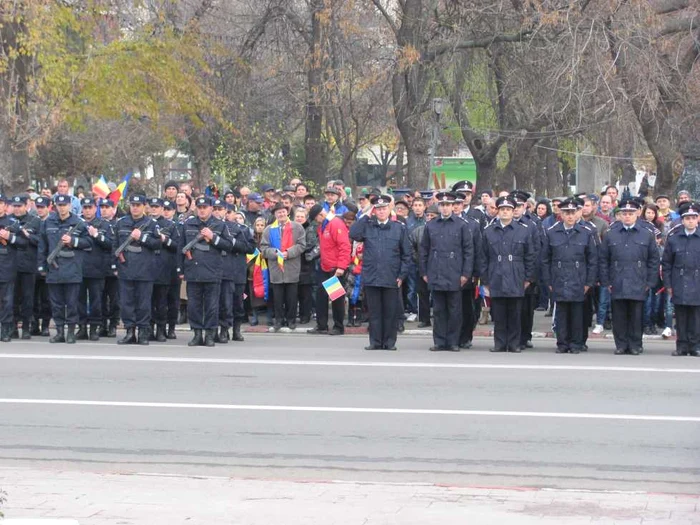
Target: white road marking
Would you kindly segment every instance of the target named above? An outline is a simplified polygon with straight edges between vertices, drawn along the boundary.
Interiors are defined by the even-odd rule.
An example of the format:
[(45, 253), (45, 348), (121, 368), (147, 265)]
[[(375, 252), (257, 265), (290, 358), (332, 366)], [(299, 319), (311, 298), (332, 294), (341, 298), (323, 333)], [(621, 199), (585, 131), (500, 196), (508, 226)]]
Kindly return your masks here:
[(7, 354), (0, 354), (0, 359), (47, 360), (69, 360), (102, 361), (174, 363), (195, 364), (211, 364), (301, 366), (356, 367), (399, 368), (469, 369), (522, 370), (531, 370), (617, 372), (637, 372), (687, 374), (700, 374), (700, 368), (679, 368), (616, 366), (539, 365), (509, 364), (447, 363), (415, 362), (313, 360), (253, 359), (201, 358), (115, 355)]
[(700, 423), (700, 417), (690, 416), (675, 416), (620, 414), (588, 413), (544, 412), (476, 410), (442, 409), (408, 409), (392, 408), (308, 406), (259, 405), (147, 402), (44, 399), (0, 398), (0, 404), (13, 405), (89, 406), (100, 407), (112, 407), (211, 410), (244, 411), (305, 412), (377, 414), (410, 415), (481, 416), (576, 419), (610, 420)]

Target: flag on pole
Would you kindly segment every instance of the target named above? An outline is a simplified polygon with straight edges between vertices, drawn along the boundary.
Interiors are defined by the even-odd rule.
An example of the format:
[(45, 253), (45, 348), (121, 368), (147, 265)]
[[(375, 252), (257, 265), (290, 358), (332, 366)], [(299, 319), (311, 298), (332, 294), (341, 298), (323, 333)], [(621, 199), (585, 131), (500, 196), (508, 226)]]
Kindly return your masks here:
[(345, 290), (336, 275), (326, 280), (322, 284), (329, 298), (333, 301), (344, 296), (345, 294)]
[(103, 175), (101, 175), (98, 181), (93, 185), (92, 190), (93, 194), (102, 199), (106, 198), (110, 191), (106, 181)]
[(248, 264), (259, 255), (260, 255), (260, 252), (258, 248), (256, 248), (254, 252), (251, 254), (246, 254), (246, 260), (247, 264)]
[(131, 176), (131, 172), (125, 176), (124, 180), (120, 183), (114, 191), (109, 194), (108, 199), (114, 203), (117, 204), (126, 197), (128, 186), (129, 181)]

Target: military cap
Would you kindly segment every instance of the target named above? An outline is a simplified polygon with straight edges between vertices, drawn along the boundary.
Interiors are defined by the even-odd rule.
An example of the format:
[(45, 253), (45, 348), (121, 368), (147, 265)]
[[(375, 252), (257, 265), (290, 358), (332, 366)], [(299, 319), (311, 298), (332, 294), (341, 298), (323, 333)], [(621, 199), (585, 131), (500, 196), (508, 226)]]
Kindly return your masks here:
[(523, 204), (527, 202), (527, 201), (531, 196), (531, 194), (527, 192), (520, 190), (514, 190), (508, 195), (511, 197), (519, 204)]
[(433, 190), (422, 190), (421, 192), (420, 190), (421, 197), (426, 200), (429, 200), (433, 198), (434, 192)]
[(143, 205), (145, 204), (147, 200), (145, 196), (146, 195), (138, 194), (134, 194), (129, 197), (129, 204), (139, 204)]
[(11, 203), (14, 205), (21, 205), (26, 204), (28, 199), (26, 196), (22, 195), (17, 195), (11, 198)]
[(148, 204), (152, 207), (162, 207), (163, 205), (163, 200), (159, 198), (155, 197), (157, 198), (153, 198), (149, 199)]
[(372, 195), (371, 202), (376, 208), (389, 206), (391, 200), (391, 196), (384, 194), (380, 195)]
[(626, 199), (619, 202), (618, 209), (620, 211), (636, 211), (640, 209), (639, 203), (634, 199)]
[(96, 204), (95, 199), (88, 197), (86, 197), (82, 199), (81, 198), (80, 203), (82, 207), (89, 206), (95, 206)]
[(70, 205), (71, 203), (71, 197), (67, 195), (57, 195), (55, 198), (55, 204), (60, 205)]
[(456, 199), (455, 193), (449, 192), (439, 192), (435, 197), (438, 204), (440, 203), (453, 204), (455, 201), (455, 197)]
[(467, 180), (463, 180), (456, 183), (452, 186), (452, 192), (460, 191), (466, 193), (473, 193), (473, 183)]
[(49, 203), (49, 201), (46, 197), (42, 197), (40, 196), (35, 199), (34, 203), (36, 207), (48, 207)]
[(696, 202), (684, 202), (679, 206), (678, 211), (679, 215), (682, 217), (695, 215), (696, 216), (700, 214), (700, 205)]
[(509, 207), (514, 208), (518, 205), (517, 204), (514, 198), (509, 195), (510, 196), (506, 196), (500, 197), (496, 200), (496, 207), (498, 208), (505, 207)]
[(464, 202), (466, 195), (464, 192), (456, 191), (458, 192), (454, 192), (455, 196), (455, 202), (458, 203)]
[(164, 200), (163, 201), (163, 208), (166, 210), (172, 210), (176, 209), (176, 206), (174, 202), (166, 199)]
[(201, 196), (196, 199), (195, 204), (198, 207), (204, 207), (211, 206), (211, 199), (205, 196)]
[(4, 195), (1, 192), (0, 194), (0, 202), (3, 203), (8, 203), (10, 202), (9, 198)]
[(567, 198), (560, 203), (559, 208), (562, 211), (574, 211), (578, 209), (578, 199), (574, 198)]
[[(574, 200), (578, 208), (583, 208), (583, 207), (585, 204), (584, 198), (576, 197), (572, 200)], [(560, 208), (561, 210), (561, 207)]]
[(99, 204), (100, 207), (106, 206), (109, 207), (113, 207), (115, 206), (114, 202), (109, 199), (103, 198), (104, 199), (100, 199)]
[(220, 199), (214, 199), (212, 203), (212, 206), (215, 207), (224, 208), (226, 204), (225, 201), (224, 201)]

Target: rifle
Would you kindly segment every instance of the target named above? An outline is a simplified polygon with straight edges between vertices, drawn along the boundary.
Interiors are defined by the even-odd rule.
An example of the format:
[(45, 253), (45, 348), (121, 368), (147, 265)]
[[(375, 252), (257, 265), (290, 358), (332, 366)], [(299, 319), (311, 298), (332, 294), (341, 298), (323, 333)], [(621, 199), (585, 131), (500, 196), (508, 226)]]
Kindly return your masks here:
[(191, 251), (195, 244), (202, 240), (204, 238), (203, 237), (202, 233), (198, 233), (198, 235), (183, 247), (182, 252), (186, 257), (189, 261), (190, 259), (191, 261), (192, 257)]
[[(60, 251), (64, 249), (65, 247), (63, 243), (59, 237), (59, 241), (51, 252), (47, 258), (47, 264), (55, 267), (53, 268), (59, 268), (58, 264), (56, 260)], [(76, 226), (71, 226), (61, 237), (64, 235), (71, 235)]]
[[(125, 258), (123, 254), (124, 250), (130, 245), (133, 239), (130, 234), (125, 241), (118, 247), (114, 254), (118, 258), (121, 263), (125, 263), (126, 262)], [(135, 228), (142, 232), (147, 225), (148, 221), (137, 228)]]

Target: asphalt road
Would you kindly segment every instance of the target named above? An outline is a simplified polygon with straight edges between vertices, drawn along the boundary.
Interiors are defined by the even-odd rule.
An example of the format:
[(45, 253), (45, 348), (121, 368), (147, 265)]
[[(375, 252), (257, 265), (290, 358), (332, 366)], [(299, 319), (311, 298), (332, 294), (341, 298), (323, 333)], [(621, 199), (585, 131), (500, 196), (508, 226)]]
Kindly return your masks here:
[(671, 358), (672, 342), (647, 343), (644, 356), (613, 356), (611, 341), (593, 341), (587, 355), (555, 355), (553, 339), (536, 341), (537, 348), (521, 354), (490, 354), (491, 340), (477, 339), (474, 349), (457, 353), (430, 353), (428, 337), (400, 337), (398, 352), (366, 352), (364, 337), (324, 337), (300, 335), (248, 335), (244, 344), (192, 349), (185, 347), (185, 333), (175, 342), (144, 347), (119, 347), (112, 341), (93, 344), (51, 345), (40, 340), (0, 345), (0, 464), (113, 472), (148, 472), (288, 479), (372, 480), (514, 487), (528, 486), (696, 493), (700, 490), (700, 358)]

